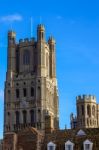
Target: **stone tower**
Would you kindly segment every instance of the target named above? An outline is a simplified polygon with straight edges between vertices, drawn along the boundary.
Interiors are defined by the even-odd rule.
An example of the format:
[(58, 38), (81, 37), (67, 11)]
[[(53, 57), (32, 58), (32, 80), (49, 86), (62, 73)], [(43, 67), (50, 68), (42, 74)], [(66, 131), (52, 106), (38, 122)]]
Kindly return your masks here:
[(99, 123), (98, 125), (99, 120), (98, 119), (99, 117), (97, 111), (98, 113), (98, 105), (96, 103), (96, 97), (91, 95), (84, 95), (82, 96), (77, 96), (76, 100), (77, 112), (77, 127), (80, 128), (95, 128), (99, 127)]
[(55, 46), (55, 41), (53, 37), (48, 38), (50, 39), (46, 43), (45, 34), (45, 29), (43, 25), (38, 25), (37, 30), (37, 40), (34, 39), (36, 38), (31, 38), (30, 40), (27, 38), (23, 40), (21, 39), (20, 38), (19, 43), (16, 43), (16, 33), (12, 31), (8, 31), (8, 54), (7, 69), (5, 87), (5, 91), (4, 112), (4, 135), (5, 133), (14, 132), (20, 130), (21, 130), (26, 127), (34, 127), (43, 132), (45, 131), (46, 117), (47, 115), (50, 116), (50, 127), (52, 130), (60, 128), (59, 127), (58, 105), (58, 91), (56, 75), (56, 68), (55, 55), (56, 51)]

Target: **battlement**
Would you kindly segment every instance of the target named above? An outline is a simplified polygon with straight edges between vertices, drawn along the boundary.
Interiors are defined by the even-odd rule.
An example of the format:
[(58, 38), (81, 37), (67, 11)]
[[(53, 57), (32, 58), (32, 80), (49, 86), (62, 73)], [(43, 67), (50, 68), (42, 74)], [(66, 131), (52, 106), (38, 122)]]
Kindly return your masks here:
[(39, 30), (45, 30), (45, 28), (43, 24), (39, 24), (37, 28)]
[(76, 101), (88, 101), (88, 100), (92, 101), (96, 101), (96, 97), (93, 95), (80, 95), (76, 97)]
[(32, 38), (28, 39), (30, 38), (21, 39), (19, 40), (19, 44), (28, 44), (29, 43), (30, 45), (31, 42), (35, 42), (35, 38), (34, 37)]

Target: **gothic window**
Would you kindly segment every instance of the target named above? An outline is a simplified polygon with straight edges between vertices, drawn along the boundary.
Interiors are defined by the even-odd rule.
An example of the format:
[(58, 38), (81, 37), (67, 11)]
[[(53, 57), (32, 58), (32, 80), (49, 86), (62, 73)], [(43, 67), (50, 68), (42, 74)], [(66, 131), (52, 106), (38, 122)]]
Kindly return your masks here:
[(27, 120), (27, 113), (24, 109), (23, 114), (23, 124), (26, 124)]
[(41, 95), (41, 89), (39, 85), (38, 87), (38, 101), (40, 99)]
[(79, 107), (77, 105), (77, 116), (79, 116)]
[(82, 115), (84, 115), (84, 106), (82, 104), (81, 108), (82, 112)]
[(34, 89), (35, 88), (31, 87), (31, 97), (35, 96), (34, 95)]
[(16, 125), (20, 124), (19, 123), (19, 113), (20, 112), (16, 111)]
[(93, 104), (92, 109), (92, 115), (95, 116), (95, 106)]
[(10, 124), (10, 112), (7, 113), (8, 117), (8, 124)]
[(16, 89), (16, 98), (19, 98), (19, 89)]
[(27, 93), (26, 88), (23, 88), (23, 96), (26, 97), (27, 95)]
[(8, 90), (8, 94), (10, 94), (10, 90)]
[(38, 122), (40, 122), (41, 116), (41, 112), (39, 108), (38, 113)]
[(87, 115), (90, 116), (91, 116), (91, 110), (90, 105), (87, 105)]
[(30, 54), (29, 50), (25, 50), (23, 56), (23, 64), (25, 65), (29, 65), (30, 63)]
[(8, 91), (8, 101), (10, 101), (10, 97), (11, 93), (9, 89)]
[(32, 125), (35, 121), (35, 115), (34, 117), (35, 113), (34, 115), (34, 110), (32, 110), (30, 111), (31, 119), (31, 123)]

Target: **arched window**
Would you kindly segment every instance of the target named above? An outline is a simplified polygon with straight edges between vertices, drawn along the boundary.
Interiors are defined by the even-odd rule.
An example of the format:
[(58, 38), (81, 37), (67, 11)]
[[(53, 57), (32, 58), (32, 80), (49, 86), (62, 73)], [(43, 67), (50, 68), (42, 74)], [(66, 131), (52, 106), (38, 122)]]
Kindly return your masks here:
[(34, 89), (35, 88), (31, 87), (31, 97), (35, 96), (34, 95)]
[(25, 65), (29, 65), (30, 63), (30, 54), (29, 50), (25, 50), (23, 56), (23, 64)]
[(33, 124), (35, 121), (35, 115), (34, 110), (31, 110), (30, 113), (31, 120), (31, 124)]
[(16, 98), (19, 98), (20, 92), (19, 94), (19, 89), (16, 89)]
[(91, 109), (90, 105), (87, 105), (87, 115), (90, 116), (91, 116)]
[(8, 90), (8, 101), (10, 101), (10, 98), (11, 94), (10, 90)]
[(93, 104), (92, 109), (92, 115), (95, 116), (95, 106)]
[(39, 108), (38, 113), (38, 122), (40, 122), (41, 118), (41, 112)]
[(38, 100), (40, 100), (41, 94), (41, 89), (39, 85), (38, 88), (38, 92), (37, 97), (38, 95)]
[(79, 106), (77, 106), (77, 116), (79, 116)]
[(27, 92), (26, 88), (23, 88), (23, 96), (26, 97), (27, 96)]
[(23, 114), (23, 124), (26, 124), (27, 120), (27, 113), (24, 109)]
[(19, 118), (19, 113), (20, 112), (16, 111), (16, 125), (18, 125), (20, 123)]
[(82, 112), (82, 115), (84, 115), (84, 106), (82, 104), (81, 108)]
[(8, 124), (10, 124), (10, 112), (7, 113), (8, 117)]

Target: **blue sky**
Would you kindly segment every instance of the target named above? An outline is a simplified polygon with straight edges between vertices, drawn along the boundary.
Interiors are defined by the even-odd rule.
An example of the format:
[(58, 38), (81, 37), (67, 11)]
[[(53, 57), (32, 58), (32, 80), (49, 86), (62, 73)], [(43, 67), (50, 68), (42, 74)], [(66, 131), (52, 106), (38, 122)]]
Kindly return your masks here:
[(52, 0), (48, 1), (44, 0), (40, 1), (28, 0), (1, 0), (0, 3), (0, 76), (1, 74), (0, 84), (0, 138), (2, 137), (3, 125), (3, 101), (4, 103), (3, 94), (4, 84), (6, 71), (7, 59), (7, 31), (12, 27), (17, 33), (17, 42), (21, 38), (30, 37), (31, 33), (30, 22), (30, 18), (33, 17), (33, 36), (36, 36), (36, 30), (37, 24), (42, 23), (46, 26), (46, 38), (47, 40), (49, 35), (53, 35), (55, 37), (57, 45), (56, 46), (57, 70), (57, 74), (59, 91), (59, 99), (60, 121), (60, 127), (64, 129), (65, 123), (69, 129), (70, 120), (69, 117), (71, 112), (77, 113), (75, 108), (76, 100), (76, 96), (80, 94), (91, 94), (96, 95), (98, 104), (99, 102), (99, 41), (99, 1), (97, 0), (92, 1), (86, 0)]

